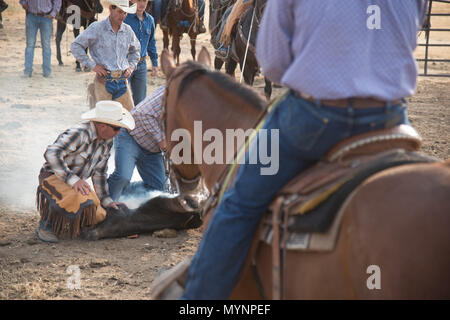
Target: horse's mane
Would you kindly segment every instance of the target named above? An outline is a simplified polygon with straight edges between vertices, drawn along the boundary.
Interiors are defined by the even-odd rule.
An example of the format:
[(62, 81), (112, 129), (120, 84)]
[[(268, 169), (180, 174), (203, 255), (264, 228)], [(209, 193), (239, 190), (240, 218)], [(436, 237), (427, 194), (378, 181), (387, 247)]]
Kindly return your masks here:
[(192, 61), (188, 61), (183, 64), (183, 68), (191, 70), (181, 81), (178, 91), (178, 99), (189, 84), (190, 84), (197, 78), (202, 75), (209, 77), (221, 87), (225, 90), (230, 92), (230, 94), (237, 94), (255, 108), (262, 111), (265, 107), (267, 102), (256, 92), (248, 87), (237, 82), (231, 77), (228, 75), (218, 71), (214, 71), (207, 68), (202, 64)]

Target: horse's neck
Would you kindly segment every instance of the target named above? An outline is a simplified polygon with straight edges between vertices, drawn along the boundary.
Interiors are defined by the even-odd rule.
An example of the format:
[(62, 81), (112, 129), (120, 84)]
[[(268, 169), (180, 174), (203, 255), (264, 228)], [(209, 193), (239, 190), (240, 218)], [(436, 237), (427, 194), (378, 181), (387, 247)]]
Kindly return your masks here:
[[(219, 129), (222, 135), (223, 151), (222, 158), (224, 162), (209, 164), (205, 163), (205, 158), (199, 166), (199, 167), (206, 184), (209, 188), (217, 182), (222, 174), (227, 168), (227, 164), (233, 161), (233, 157), (242, 146), (243, 148), (243, 143), (239, 145), (235, 144), (237, 139), (233, 139), (233, 147), (228, 146), (227, 144), (230, 140), (226, 137), (232, 132), (236, 134), (238, 129), (242, 129), (242, 133), (246, 132), (248, 129), (252, 129), (256, 124), (259, 114), (252, 106), (247, 105), (241, 101), (237, 101), (227, 106), (219, 104), (215, 104), (211, 105), (208, 114), (217, 116), (202, 122), (202, 130), (204, 134), (209, 129)], [(205, 144), (203, 144), (203, 152), (205, 149)], [(213, 143), (208, 141), (206, 145)]]

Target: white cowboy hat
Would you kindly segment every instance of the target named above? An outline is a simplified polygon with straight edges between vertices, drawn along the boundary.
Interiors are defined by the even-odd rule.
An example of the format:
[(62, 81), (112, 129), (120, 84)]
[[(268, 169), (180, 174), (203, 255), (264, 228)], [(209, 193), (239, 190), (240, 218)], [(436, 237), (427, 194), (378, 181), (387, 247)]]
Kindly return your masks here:
[(106, 0), (106, 2), (112, 5), (114, 5), (118, 7), (127, 13), (133, 14), (136, 13), (136, 10), (137, 6), (135, 2), (130, 8), (129, 3), (129, 1), (127, 0)]
[(109, 124), (115, 126), (122, 127), (132, 131), (135, 127), (135, 123), (133, 117), (127, 109), (123, 108), (121, 102), (106, 100), (96, 102), (95, 108), (94, 108), (82, 114), (81, 117), (83, 120), (87, 120)]

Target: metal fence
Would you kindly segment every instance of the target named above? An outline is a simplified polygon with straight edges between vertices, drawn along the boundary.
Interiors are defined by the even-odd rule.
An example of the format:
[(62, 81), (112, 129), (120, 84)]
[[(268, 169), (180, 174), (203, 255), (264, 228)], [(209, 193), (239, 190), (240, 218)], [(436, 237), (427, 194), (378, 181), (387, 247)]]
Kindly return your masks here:
[[(425, 32), (425, 43), (419, 43), (418, 46), (421, 47), (425, 47), (425, 58), (415, 59), (419, 62), (424, 62), (423, 69), (423, 73), (419, 74), (421, 76), (449, 77), (450, 77), (450, 73), (428, 73), (428, 62), (450, 63), (450, 59), (434, 59), (429, 58), (429, 47), (449, 47), (448, 54), (450, 58), (450, 43), (430, 43), (430, 34), (433, 32), (450, 32), (450, 28), (439, 28), (432, 28), (432, 17), (436, 16), (441, 17), (450, 17), (450, 5), (450, 0), (429, 0), (424, 24), (421, 30)], [(444, 13), (432, 13), (432, 9), (433, 3), (437, 2), (448, 4), (448, 12)], [(449, 19), (449, 27), (450, 27), (450, 18)]]

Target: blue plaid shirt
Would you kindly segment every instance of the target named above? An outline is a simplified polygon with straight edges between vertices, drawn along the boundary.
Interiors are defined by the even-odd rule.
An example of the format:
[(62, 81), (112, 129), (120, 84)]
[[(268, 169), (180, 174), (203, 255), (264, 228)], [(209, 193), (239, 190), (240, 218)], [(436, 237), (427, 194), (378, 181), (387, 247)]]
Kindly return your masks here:
[(150, 152), (160, 152), (159, 143), (165, 139), (165, 134), (162, 129), (161, 123), (162, 103), (165, 90), (165, 86), (161, 86), (131, 110), (131, 112), (136, 124), (135, 129), (131, 130), (129, 133), (142, 148)]

